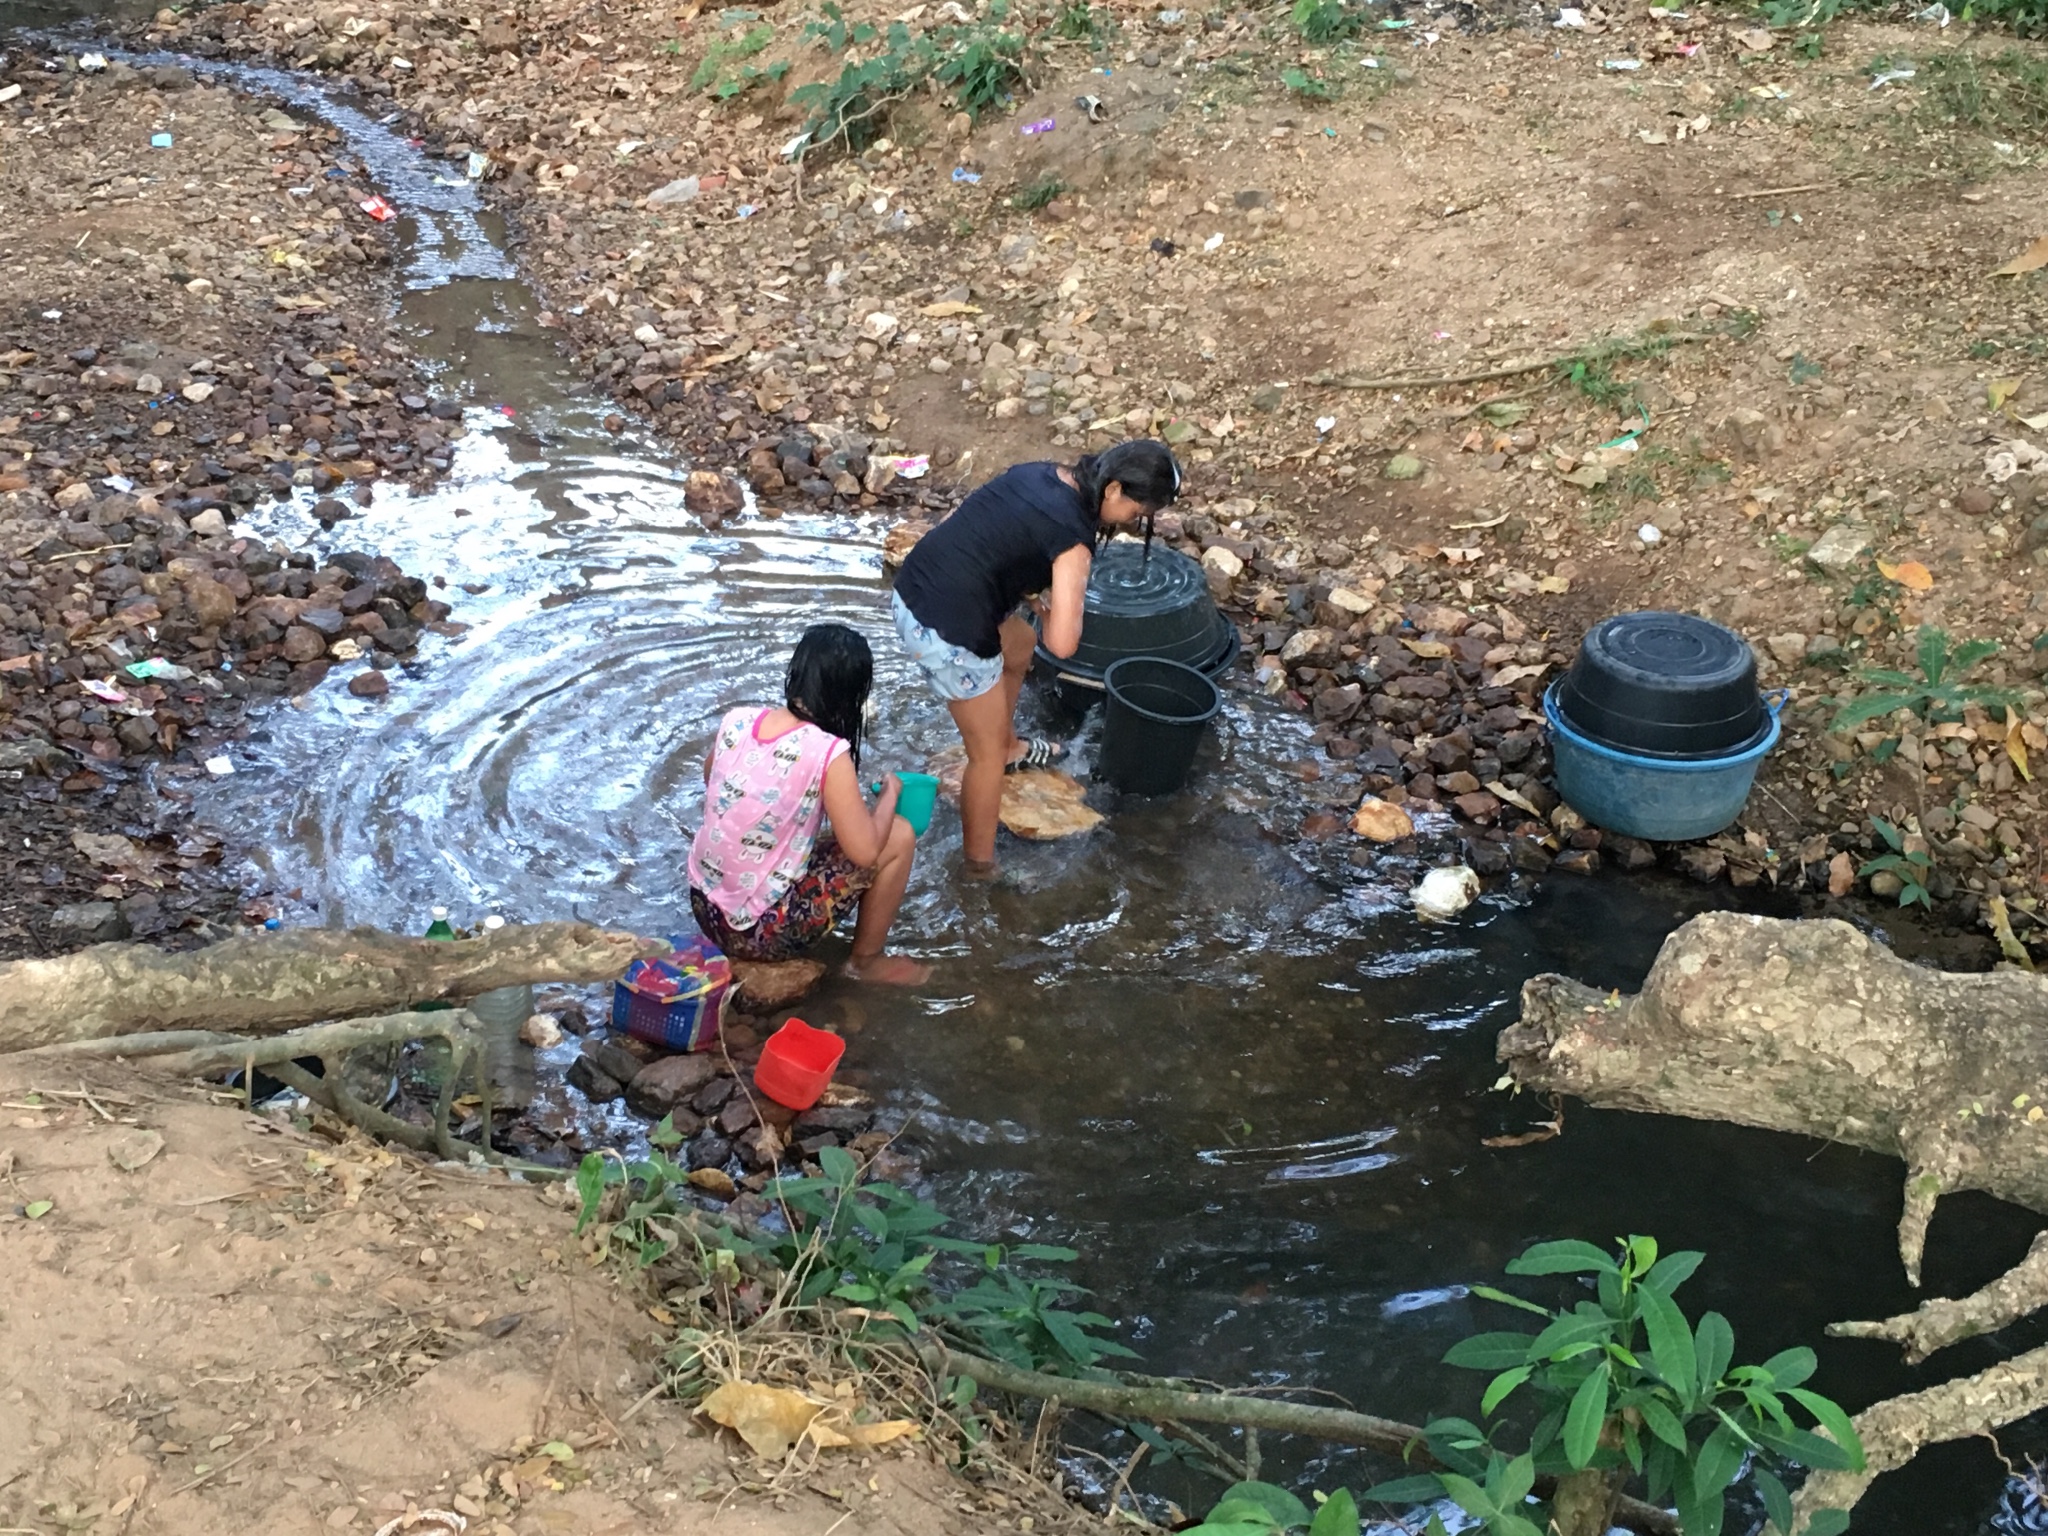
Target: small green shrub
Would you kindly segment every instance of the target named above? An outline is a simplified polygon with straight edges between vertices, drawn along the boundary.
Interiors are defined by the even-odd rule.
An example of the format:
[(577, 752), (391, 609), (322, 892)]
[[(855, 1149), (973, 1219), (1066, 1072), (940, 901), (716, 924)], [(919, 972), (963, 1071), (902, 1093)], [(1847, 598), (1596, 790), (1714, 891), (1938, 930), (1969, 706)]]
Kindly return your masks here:
[(1282, 72), (1281, 83), (1294, 96), (1308, 100), (1327, 101), (1333, 99), (1337, 93), (1334, 87), (1319, 76), (1313, 75), (1298, 67), (1290, 67)]
[[(763, 51), (774, 38), (774, 28), (763, 21), (737, 34), (719, 38), (709, 47), (693, 73), (689, 87), (692, 92), (703, 92), (732, 83), (727, 74), (728, 66), (742, 63)], [(745, 84), (734, 84), (732, 88), (716, 90), (721, 98), (735, 94), (744, 89)], [(753, 77), (758, 78), (763, 72), (756, 70)]]
[(1342, 40), (1353, 35), (1363, 27), (1365, 17), (1343, 0), (1294, 0), (1290, 16), (1294, 26), (1305, 41), (1315, 44), (1325, 44)]
[(1048, 175), (1014, 193), (1009, 200), (1013, 207), (1022, 211), (1037, 211), (1044, 208), (1067, 190), (1066, 184), (1056, 176)]
[(809, 24), (805, 36), (830, 52), (855, 54), (833, 80), (809, 83), (790, 92), (789, 102), (806, 112), (807, 150), (817, 152), (839, 143), (856, 152), (881, 136), (889, 107), (931, 83), (944, 88), (956, 105), (977, 119), (1026, 82), (1023, 36), (1001, 29), (1009, 13), (1007, 0), (993, 0), (987, 22), (914, 34), (904, 22), (891, 22), (884, 31), (868, 23), (849, 23), (837, 5), (827, 2), (823, 19)]
[(1844, 731), (1907, 708), (1927, 723), (1960, 722), (1965, 708), (2004, 709), (2017, 704), (2019, 696), (2015, 690), (1965, 681), (1969, 673), (2000, 650), (1997, 641), (1971, 640), (1955, 646), (1945, 629), (1923, 625), (1918, 632), (1915, 657), (1920, 676), (1893, 669), (1860, 668), (1855, 676), (1873, 689), (1839, 708), (1831, 728)]
[(1868, 860), (1860, 866), (1859, 874), (1866, 877), (1874, 873), (1890, 871), (1902, 881), (1898, 904), (1902, 908), (1916, 903), (1931, 910), (1932, 904), (1928, 883), (1933, 868), (1931, 856), (1924, 848), (1908, 848), (1906, 837), (1898, 827), (1883, 818), (1873, 817), (1873, 825), (1891, 851)]

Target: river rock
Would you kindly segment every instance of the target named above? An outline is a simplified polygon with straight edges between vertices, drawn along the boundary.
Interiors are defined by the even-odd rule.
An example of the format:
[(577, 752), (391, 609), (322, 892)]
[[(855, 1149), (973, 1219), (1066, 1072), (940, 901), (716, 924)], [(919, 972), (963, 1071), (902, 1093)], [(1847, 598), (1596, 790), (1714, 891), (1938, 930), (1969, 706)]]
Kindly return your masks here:
[(237, 602), (231, 590), (220, 582), (204, 575), (196, 575), (185, 584), (185, 596), (200, 630), (217, 629), (233, 620), (237, 610)]
[(766, 1012), (787, 1006), (808, 995), (826, 973), (826, 965), (812, 960), (795, 959), (781, 962), (731, 961), (731, 969), (740, 991), (743, 1006), (750, 1012)]
[(1372, 796), (1367, 796), (1360, 804), (1351, 822), (1352, 830), (1359, 835), (1377, 843), (1388, 843), (1403, 840), (1414, 835), (1415, 829), (1412, 817), (1402, 807)]
[(285, 630), (281, 646), (282, 653), (287, 661), (296, 664), (318, 660), (326, 655), (327, 641), (319, 632), (309, 626), (295, 624)]
[(745, 489), (736, 479), (715, 471), (697, 470), (688, 475), (685, 485), (685, 506), (692, 513), (705, 520), (720, 520), (738, 513), (745, 507)]
[(56, 909), (49, 918), (53, 935), (66, 943), (87, 944), (118, 941), (130, 937), (130, 925), (119, 907), (106, 900), (67, 905)]
[(1393, 456), (1384, 467), (1383, 477), (1389, 480), (1406, 481), (1419, 479), (1424, 473), (1424, 462), (1417, 456), (1405, 452)]
[(594, 1036), (585, 1038), (580, 1047), (580, 1054), (623, 1085), (634, 1081), (649, 1062), (651, 1054), (637, 1050), (624, 1038), (613, 1036)]
[(716, 1057), (704, 1054), (683, 1054), (663, 1057), (641, 1068), (631, 1079), (625, 1091), (628, 1105), (636, 1112), (653, 1119), (668, 1114), (684, 1104), (719, 1072), (720, 1064)]
[(356, 674), (348, 682), (348, 692), (355, 697), (368, 699), (381, 698), (388, 694), (390, 687), (388, 674), (372, 667)]
[(625, 1090), (617, 1079), (606, 1073), (587, 1055), (579, 1055), (569, 1066), (565, 1074), (567, 1084), (581, 1092), (593, 1103), (608, 1103), (619, 1098)]

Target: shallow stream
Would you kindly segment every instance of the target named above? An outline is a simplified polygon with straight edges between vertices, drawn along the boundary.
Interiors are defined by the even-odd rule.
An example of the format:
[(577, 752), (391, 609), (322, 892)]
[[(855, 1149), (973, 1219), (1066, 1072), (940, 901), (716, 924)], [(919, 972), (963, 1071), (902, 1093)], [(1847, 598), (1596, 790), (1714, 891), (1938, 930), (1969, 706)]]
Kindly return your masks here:
[[(1561, 1140), (1487, 1151), (1481, 1137), (1525, 1129), (1548, 1111), (1492, 1093), (1492, 1043), (1527, 976), (1549, 969), (1632, 989), (1670, 928), (1731, 893), (1650, 878), (1560, 878), (1491, 893), (1453, 925), (1425, 926), (1406, 907), (1414, 866), (1352, 864), (1345, 845), (1300, 844), (1292, 833), (1320, 790), (1285, 769), (1312, 756), (1300, 718), (1234, 692), (1198, 781), (1181, 797), (1116, 805), (1098, 833), (1070, 844), (1010, 845), (998, 887), (957, 885), (958, 821), (943, 809), (922, 849), (899, 934), (937, 973), (916, 995), (829, 984), (804, 1012), (850, 1033), (849, 1066), (908, 1124), (937, 1201), (976, 1234), (1072, 1243), (1081, 1273), (1153, 1372), (1323, 1387), (1374, 1413), (1410, 1419), (1474, 1409), (1479, 1379), (1437, 1364), (1451, 1342), (1505, 1321), (1466, 1295), (1534, 1239), (1644, 1232), (1710, 1254), (1684, 1300), (1729, 1314), (1745, 1359), (1803, 1342), (1821, 1349), (1821, 1387), (1854, 1405), (1988, 1362), (1992, 1349), (1962, 1345), (1921, 1378), (1879, 1345), (1823, 1341), (1824, 1323), (1912, 1306), (1894, 1250), (1898, 1164), (1731, 1127), (1573, 1110)], [(253, 852), (257, 879), (301, 898), (290, 920), (416, 928), (430, 905), (666, 931), (688, 925), (682, 867), (707, 738), (724, 708), (776, 697), (788, 649), (805, 623), (836, 617), (871, 636), (880, 666), (870, 767), (916, 767), (953, 737), (942, 708), (917, 684), (889, 629), (876, 523), (845, 517), (746, 516), (711, 532), (683, 508), (681, 466), (645, 440), (604, 430), (608, 406), (557, 352), (469, 187), (450, 187), (390, 129), (288, 77), (235, 72), (341, 125), (404, 217), (409, 256), (400, 325), (472, 409), (446, 483), (418, 496), (383, 487), (365, 515), (324, 535), (303, 504), (257, 509), (240, 526), (296, 548), (368, 548), (445, 584), (466, 636), (428, 640), (384, 701), (355, 700), (334, 683), (268, 713), (200, 813)], [(1855, 1529), (1899, 1536), (2032, 1528), (2000, 1511), (2005, 1479), (1984, 1447), (1932, 1452), (1865, 1502)], [(2022, 1254), (2036, 1223), (1988, 1200), (1945, 1203), (1930, 1245), (1931, 1290), (1980, 1284)], [(1269, 1470), (1364, 1486), (1383, 1463), (1285, 1460), (1308, 1447), (1268, 1446)], [(1196, 1503), (1213, 1490), (1167, 1477), (1149, 1488)], [(2039, 1432), (2009, 1438), (2008, 1457), (2045, 1448)]]

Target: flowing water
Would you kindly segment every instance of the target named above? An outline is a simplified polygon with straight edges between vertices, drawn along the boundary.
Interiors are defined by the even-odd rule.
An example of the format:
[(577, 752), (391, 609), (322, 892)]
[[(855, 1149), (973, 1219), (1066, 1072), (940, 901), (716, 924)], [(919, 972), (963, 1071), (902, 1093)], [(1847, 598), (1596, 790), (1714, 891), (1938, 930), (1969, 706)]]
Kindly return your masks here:
[[(1301, 719), (1234, 692), (1196, 782), (1169, 801), (1114, 803), (1104, 828), (1074, 843), (1010, 847), (999, 886), (956, 884), (957, 821), (943, 809), (922, 847), (898, 934), (937, 974), (915, 995), (829, 984), (804, 1012), (851, 1035), (848, 1065), (906, 1122), (937, 1201), (977, 1235), (1064, 1242), (1149, 1371), (1326, 1388), (1377, 1414), (1413, 1419), (1473, 1409), (1479, 1379), (1437, 1364), (1449, 1343), (1506, 1321), (1467, 1295), (1533, 1239), (1646, 1232), (1711, 1256), (1684, 1299), (1728, 1314), (1748, 1359), (1803, 1341), (1821, 1347), (1820, 1386), (1854, 1405), (1994, 1358), (1966, 1344), (1917, 1374), (1877, 1344), (1822, 1341), (1825, 1322), (1910, 1307), (1894, 1249), (1898, 1164), (1731, 1127), (1574, 1110), (1560, 1140), (1508, 1151), (1479, 1145), (1549, 1113), (1492, 1092), (1492, 1044), (1528, 975), (1558, 969), (1604, 986), (1634, 987), (1669, 929), (1730, 894), (1651, 878), (1558, 879), (1494, 892), (1452, 925), (1421, 925), (1404, 901), (1415, 867), (1362, 864), (1287, 835), (1319, 793), (1284, 770), (1310, 754)], [(405, 218), (410, 257), (400, 325), (472, 408), (451, 476), (419, 496), (381, 487), (374, 507), (328, 536), (299, 503), (255, 510), (242, 527), (296, 548), (368, 547), (445, 584), (467, 635), (427, 642), (384, 702), (356, 701), (335, 684), (267, 714), (201, 812), (252, 851), (259, 880), (298, 894), (297, 920), (416, 927), (429, 904), (668, 932), (689, 923), (682, 867), (706, 743), (723, 709), (776, 697), (788, 649), (805, 623), (839, 618), (876, 642), (878, 715), (868, 765), (914, 767), (953, 738), (943, 708), (918, 684), (889, 631), (877, 525), (854, 517), (757, 515), (709, 531), (683, 507), (681, 467), (648, 442), (604, 430), (606, 408), (556, 352), (467, 187), (450, 187), (369, 115), (287, 76), (235, 73), (341, 125)], [(1980, 1447), (1928, 1453), (1863, 1504), (1856, 1530), (1914, 1536), (2022, 1529), (2021, 1496)], [(2023, 1253), (2035, 1223), (1987, 1200), (1945, 1203), (1929, 1246), (1934, 1292), (1983, 1282)], [(1266, 1448), (1273, 1471), (1365, 1486), (1373, 1464), (1282, 1444)], [(1214, 1490), (1165, 1477), (1147, 1486), (1192, 1503)], [(2043, 1435), (2016, 1431), (2005, 1453), (2043, 1449)]]

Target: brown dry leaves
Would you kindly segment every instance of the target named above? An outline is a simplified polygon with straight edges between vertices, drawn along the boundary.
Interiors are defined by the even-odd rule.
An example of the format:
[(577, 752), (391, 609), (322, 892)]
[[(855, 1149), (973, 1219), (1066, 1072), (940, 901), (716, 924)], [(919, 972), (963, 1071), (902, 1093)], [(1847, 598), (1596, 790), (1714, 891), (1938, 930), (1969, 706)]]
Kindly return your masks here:
[(899, 1419), (870, 1424), (855, 1424), (846, 1405), (821, 1403), (793, 1390), (742, 1381), (723, 1383), (703, 1400), (699, 1411), (714, 1421), (738, 1432), (759, 1457), (772, 1460), (784, 1458), (793, 1446), (807, 1438), (820, 1447), (875, 1446), (921, 1432), (915, 1421)]
[(2023, 251), (2002, 266), (1993, 271), (1992, 276), (2019, 276), (2048, 267), (2048, 235), (2036, 239)]

